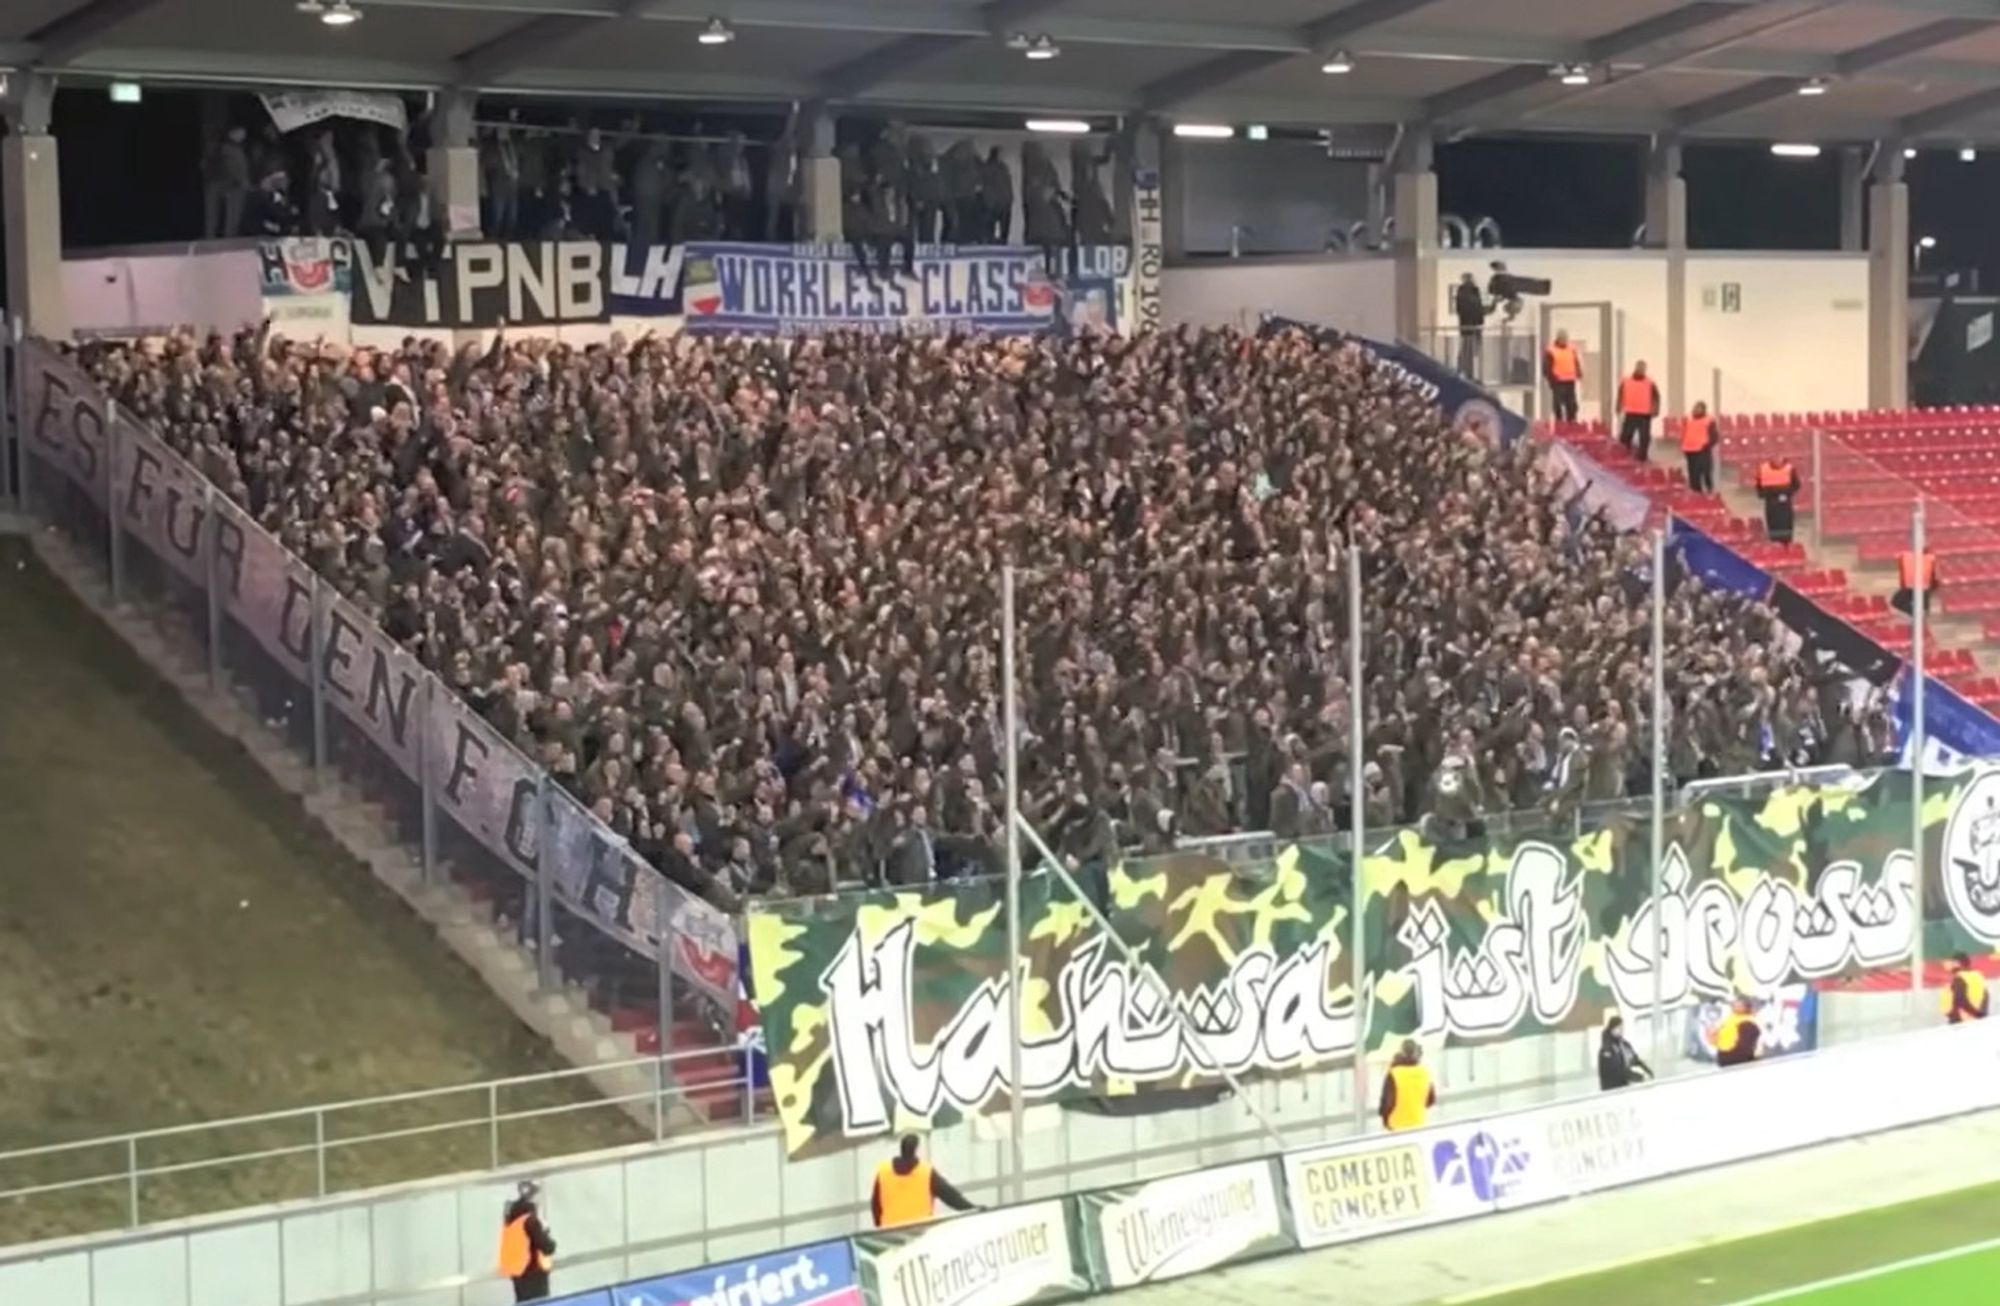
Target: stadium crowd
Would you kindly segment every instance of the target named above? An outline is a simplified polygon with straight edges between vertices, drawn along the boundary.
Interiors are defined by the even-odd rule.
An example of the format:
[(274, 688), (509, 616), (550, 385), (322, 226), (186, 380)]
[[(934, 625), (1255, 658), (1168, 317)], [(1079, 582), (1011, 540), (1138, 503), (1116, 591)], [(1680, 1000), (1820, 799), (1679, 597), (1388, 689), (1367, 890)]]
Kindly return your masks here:
[[(671, 135), (630, 114), (605, 122), (576, 115), (561, 123), (526, 121), (513, 109), (506, 118), (481, 123), (476, 134), (482, 234), (497, 239), (627, 241), (641, 245), (722, 239), (794, 240), (804, 238), (805, 162), (796, 118), (784, 122), (772, 139), (751, 140), (741, 131)], [(1050, 253), (1074, 243), (1101, 244), (1120, 234), (1101, 171), (1113, 156), (1088, 140), (1071, 142), (1065, 173), (1038, 141), (1026, 141), (1013, 164), (990, 142), (984, 152), (966, 135), (942, 144), (893, 120), (838, 146), (843, 227), (862, 262), (890, 271), (893, 246), (909, 261), (917, 243), (1004, 244), (1015, 236)], [(392, 242), (441, 249), (446, 224), (425, 177), (431, 126), (420, 114), (405, 132), (371, 123), (336, 119), (284, 134), (266, 116), (255, 128), (231, 124), (206, 141), (201, 159), (205, 237), (356, 236), (378, 249)]]
[[(92, 372), (290, 547), (357, 601), (676, 880), (726, 905), (751, 892), (814, 892), (854, 878), (911, 883), (997, 866), (1003, 776), (998, 581), (1003, 560), (1019, 563), (1024, 796), (1033, 819), (1080, 862), (1242, 828), (1305, 836), (1344, 828), (1348, 778), (1346, 540), (1363, 551), (1366, 820), (1375, 828), (1429, 816), (1444, 833), (1473, 833), (1489, 813), (1617, 798), (1649, 783), (1646, 548), (1568, 503), (1529, 441), (1510, 451), (1453, 429), (1426, 398), (1357, 350), (1306, 337), (1185, 329), (1135, 339), (836, 336), (803, 339), (653, 338), (589, 348), (501, 336), (485, 352), (412, 342), (384, 352), (243, 336), (81, 346)], [(1867, 761), (1885, 744), (1880, 716), (1847, 707), (1840, 670), (1800, 660), (1767, 610), (1675, 577), (1666, 629), (1676, 780), (1804, 761)]]

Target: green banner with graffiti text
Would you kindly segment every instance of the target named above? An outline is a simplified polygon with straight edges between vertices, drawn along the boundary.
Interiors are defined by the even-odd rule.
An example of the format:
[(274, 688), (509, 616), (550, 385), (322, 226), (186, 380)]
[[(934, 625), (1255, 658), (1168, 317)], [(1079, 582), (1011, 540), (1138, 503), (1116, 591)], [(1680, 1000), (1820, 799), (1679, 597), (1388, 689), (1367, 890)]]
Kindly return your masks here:
[[(1021, 882), (1023, 1075), (1030, 1101), (1193, 1086), (1215, 1080), (1214, 1063), (1241, 1074), (1337, 1064), (1350, 1056), (1354, 1034), (1347, 927), (1352, 896), (1347, 857), (1295, 847), (1271, 862), (1234, 868), (1206, 855), (1176, 854), (1114, 868), (1103, 879), (1101, 909), (1138, 958), (1164, 977), (1184, 1021), (1174, 1015), (1057, 876), (1037, 872)], [(769, 1055), (773, 1094), (792, 1152), (910, 1126), (945, 1123), (1006, 1102), (1008, 954), (1003, 885), (991, 882), (765, 904), (748, 917), (752, 978)]]
[[(1363, 977), (1357, 1006), (1348, 948), (1354, 888), (1343, 851), (1303, 844), (1249, 867), (1190, 852), (1132, 862), (1106, 877), (1103, 906), (1117, 936), (1165, 980), (1178, 1020), (1055, 876), (1031, 874), (1022, 883), (1023, 1079), (1030, 1102), (1214, 1084), (1218, 1065), (1243, 1078), (1331, 1067), (1413, 1036), (1435, 1047), (1597, 1027), (1609, 1013), (1768, 991), (1780, 984), (1880, 976), (1906, 967), (1917, 926), (1911, 778), (1903, 771), (1694, 798), (1668, 811), (1656, 903), (1650, 824), (1634, 816), (1568, 839), (1520, 838), (1443, 842), (1409, 830), (1384, 837), (1362, 861)], [(945, 1123), (1007, 1102), (1007, 930), (998, 882), (760, 905), (747, 920), (752, 966), (779, 1113), (793, 1154), (908, 1127)], [(1925, 955), (1993, 954), (2000, 943), (2000, 769), (1929, 778), (1923, 803)]]

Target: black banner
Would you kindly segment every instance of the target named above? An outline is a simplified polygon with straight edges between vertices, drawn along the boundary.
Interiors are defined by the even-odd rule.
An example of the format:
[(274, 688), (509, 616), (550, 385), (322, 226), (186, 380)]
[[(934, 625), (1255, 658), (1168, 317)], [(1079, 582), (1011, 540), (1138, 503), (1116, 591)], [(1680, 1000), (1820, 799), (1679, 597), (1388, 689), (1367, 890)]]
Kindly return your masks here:
[(1878, 686), (1892, 682), (1902, 667), (1902, 658), (1884, 649), (1845, 621), (1828, 613), (1783, 582), (1774, 582), (1768, 601), (1782, 622), (1801, 637), (1804, 646), (1802, 652), (1808, 657), (1823, 650), (1856, 675)]
[(595, 242), (509, 242), (467, 240), (450, 242), (433, 262), (427, 262), (411, 244), (391, 244), (380, 255), (364, 241), (355, 242), (351, 320), (356, 325), (383, 325), (419, 328), (475, 329), (507, 324), (543, 326), (607, 321), (609, 309), (605, 247)]

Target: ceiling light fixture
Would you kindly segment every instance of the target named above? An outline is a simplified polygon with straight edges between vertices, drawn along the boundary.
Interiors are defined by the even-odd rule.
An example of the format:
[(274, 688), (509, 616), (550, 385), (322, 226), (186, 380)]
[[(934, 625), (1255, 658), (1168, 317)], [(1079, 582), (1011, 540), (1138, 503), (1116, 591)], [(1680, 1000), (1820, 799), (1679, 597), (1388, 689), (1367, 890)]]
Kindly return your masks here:
[(1060, 48), (1047, 33), (1041, 33), (1034, 37), (1027, 45), (1024, 52), (1027, 59), (1035, 61), (1052, 60), (1061, 54)]
[(1904, 160), (1910, 160), (1915, 159), (1918, 155), (1918, 150), (1914, 147), (1905, 147), (1902, 152)]
[(1811, 97), (1824, 95), (1828, 89), (1828, 85), (1824, 78), (1814, 77), (1798, 87), (1796, 93), (1801, 96)]
[(359, 21), (363, 14), (347, 0), (330, 0), (319, 17), (323, 24), (335, 27), (344, 27)]
[(1232, 126), (1217, 124), (1187, 123), (1176, 123), (1172, 131), (1176, 137), (1198, 139), (1231, 139), (1236, 131)]
[(1971, 146), (1966, 146), (1959, 149), (1958, 158), (1963, 163), (1974, 163), (1977, 158), (1977, 150)]
[(1331, 75), (1342, 75), (1352, 72), (1354, 65), (1353, 55), (1345, 50), (1339, 50), (1330, 55), (1320, 68), (1323, 73)]
[(325, 12), (325, 6), (321, 0), (297, 0), (295, 7), (297, 12), (313, 16), (319, 16)]
[(1025, 125), (1028, 131), (1038, 133), (1080, 135), (1089, 133), (1091, 129), (1090, 124), (1084, 120), (1064, 119), (1028, 119)]
[(1821, 147), (1814, 143), (1780, 142), (1771, 145), (1770, 152), (1777, 157), (1806, 159), (1820, 157)]
[(698, 43), (709, 46), (719, 46), (731, 43), (736, 39), (736, 33), (721, 17), (711, 17), (697, 37)]
[(1564, 86), (1584, 86), (1590, 84), (1590, 72), (1586, 65), (1579, 63), (1575, 64), (1557, 65), (1551, 72)]
[(1931, 235), (1925, 235), (1920, 237), (1917, 243), (1919, 247), (1926, 250), (1935, 248), (1937, 244), (1936, 238)]

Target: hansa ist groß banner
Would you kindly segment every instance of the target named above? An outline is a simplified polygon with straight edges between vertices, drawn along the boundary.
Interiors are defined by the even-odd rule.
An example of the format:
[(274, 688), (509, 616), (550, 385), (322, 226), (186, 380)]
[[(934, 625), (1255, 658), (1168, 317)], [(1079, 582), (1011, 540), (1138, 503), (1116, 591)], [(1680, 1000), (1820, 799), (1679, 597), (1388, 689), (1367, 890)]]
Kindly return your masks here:
[[(1600, 1026), (1606, 1015), (1743, 995), (1907, 965), (1917, 926), (1907, 772), (1809, 786), (1777, 785), (1759, 795), (1698, 800), (1670, 813), (1658, 904), (1652, 897), (1650, 832), (1642, 818), (1569, 840), (1513, 839), (1440, 844), (1403, 831), (1363, 859), (1363, 976), (1357, 1006), (1347, 952), (1352, 901), (1344, 857), (1294, 846), (1268, 865), (1246, 868), (1191, 854), (1135, 862), (1110, 874), (1107, 913), (1118, 934), (1160, 970), (1186, 1023), (1174, 1020), (1066, 892), (1039, 875), (1023, 882), (1024, 1095), (1033, 1102), (1213, 1084), (1217, 1064), (1240, 1076), (1287, 1074), (1349, 1062), (1356, 1047), (1377, 1051), (1405, 1037), (1464, 1045)], [(762, 906), (748, 918), (751, 960), (779, 1114), (792, 1152), (994, 1108), (1006, 1101), (1007, 932), (998, 889), (974, 886)], [(1934, 780), (1926, 791), (1926, 954), (1993, 953), (2000, 944), (2000, 768)]]

